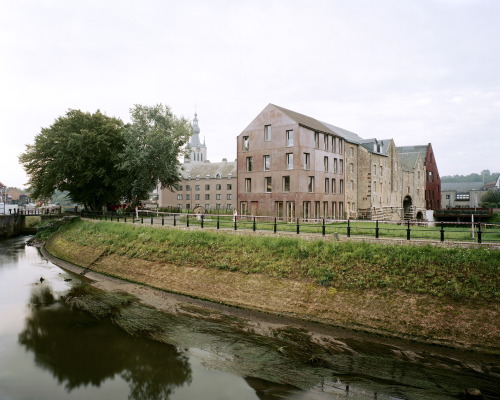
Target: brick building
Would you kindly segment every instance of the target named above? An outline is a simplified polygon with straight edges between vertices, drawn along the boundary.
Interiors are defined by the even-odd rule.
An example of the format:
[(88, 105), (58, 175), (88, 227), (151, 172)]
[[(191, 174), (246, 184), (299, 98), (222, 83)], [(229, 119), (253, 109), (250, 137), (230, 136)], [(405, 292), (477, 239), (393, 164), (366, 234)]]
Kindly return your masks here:
[(238, 195), (238, 209), (241, 214), (268, 215), (290, 218), (362, 218), (392, 220), (425, 218), (425, 171), (424, 160), (420, 153), (400, 156), (393, 140), (363, 139), (356, 134), (310, 117), (275, 105), (269, 104), (238, 136), (237, 145)]

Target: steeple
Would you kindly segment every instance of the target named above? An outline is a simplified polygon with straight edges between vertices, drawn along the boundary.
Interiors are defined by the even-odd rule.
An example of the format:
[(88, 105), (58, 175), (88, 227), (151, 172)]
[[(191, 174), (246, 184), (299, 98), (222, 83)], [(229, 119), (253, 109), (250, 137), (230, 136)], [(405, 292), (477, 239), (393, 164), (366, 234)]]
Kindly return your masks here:
[(193, 130), (193, 134), (190, 139), (190, 140), (186, 147), (186, 154), (184, 162), (186, 163), (191, 162), (205, 162), (207, 159), (206, 155), (207, 151), (205, 141), (201, 144), (199, 135), (200, 133), (200, 129), (198, 123), (197, 113), (195, 113), (192, 125)]

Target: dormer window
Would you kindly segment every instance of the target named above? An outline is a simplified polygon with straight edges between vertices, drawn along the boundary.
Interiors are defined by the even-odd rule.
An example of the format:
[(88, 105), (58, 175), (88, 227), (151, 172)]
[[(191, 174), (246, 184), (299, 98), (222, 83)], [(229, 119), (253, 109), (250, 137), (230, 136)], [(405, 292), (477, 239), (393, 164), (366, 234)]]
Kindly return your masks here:
[(219, 180), (221, 179), (221, 174), (219, 173), (216, 174), (216, 179)]

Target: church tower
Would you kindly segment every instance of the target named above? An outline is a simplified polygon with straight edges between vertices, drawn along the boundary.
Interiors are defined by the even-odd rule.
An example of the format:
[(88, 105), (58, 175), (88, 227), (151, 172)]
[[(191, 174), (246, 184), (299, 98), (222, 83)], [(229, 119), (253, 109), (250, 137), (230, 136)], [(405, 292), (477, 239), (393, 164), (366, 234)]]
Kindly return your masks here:
[(189, 142), (186, 147), (186, 155), (184, 161), (186, 163), (196, 163), (203, 162), (207, 161), (207, 150), (205, 142), (201, 143), (199, 135), (200, 131), (198, 124), (197, 112), (195, 115), (192, 126), (193, 128), (193, 134), (191, 137)]

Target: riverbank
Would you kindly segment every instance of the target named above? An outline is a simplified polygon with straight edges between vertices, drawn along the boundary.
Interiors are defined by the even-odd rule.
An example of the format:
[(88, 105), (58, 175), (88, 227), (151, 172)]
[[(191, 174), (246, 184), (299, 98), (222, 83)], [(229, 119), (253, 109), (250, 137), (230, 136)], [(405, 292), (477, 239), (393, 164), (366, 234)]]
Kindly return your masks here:
[[(237, 268), (239, 262), (222, 264), (218, 258), (219, 267), (210, 267), (210, 253), (217, 253), (230, 233), (182, 232), (181, 244), (175, 242), (174, 235), (168, 235), (173, 229), (116, 226), (111, 223), (78, 222), (52, 237), (46, 244), (47, 250), (55, 256), (87, 270), (92, 271), (159, 289), (160, 293), (177, 293), (219, 304), (227, 304), (241, 310), (258, 310), (273, 315), (287, 316), (322, 324), (378, 334), (382, 336), (409, 339), (413, 341), (469, 349), (492, 354), (500, 354), (499, 323), (500, 309), (498, 299), (478, 296), (440, 296), (395, 288), (334, 286), (335, 278), (327, 273), (338, 270), (325, 269), (320, 277), (314, 272), (321, 271), (322, 264), (310, 254), (311, 249), (296, 239), (291, 243), (272, 243), (286, 240), (278, 238), (263, 239), (276, 255), (276, 262), (281, 262), (280, 269), (273, 264), (272, 255), (260, 253), (259, 246), (250, 251), (242, 245), (239, 249), (239, 261), (249, 264), (246, 270)], [(300, 247), (303, 254), (301, 258), (294, 258), (296, 264), (307, 264), (311, 274), (302, 275), (293, 270), (279, 250), (282, 246)], [(143, 301), (161, 309), (157, 297), (148, 299), (148, 291), (142, 287), (136, 295)], [(263, 264), (270, 264), (275, 274), (252, 270)], [(371, 258), (391, 252), (382, 247), (377, 255), (372, 248)], [(466, 271), (456, 262), (454, 274), (458, 275)], [(419, 248), (426, 263), (431, 262), (425, 255), (425, 249)], [(179, 254), (186, 262), (179, 262), (176, 258)], [(496, 276), (490, 284), (497, 288)], [(314, 244), (317, 248), (335, 246)], [(348, 265), (350, 261), (344, 257), (343, 266)], [(245, 241), (244, 235), (238, 235), (239, 240)], [(449, 258), (453, 254), (444, 249)], [(342, 258), (340, 253), (331, 258)], [(156, 235), (162, 237), (160, 241), (155, 240)], [(405, 262), (410, 265), (413, 260), (409, 259)], [(112, 235), (126, 236), (120, 239)], [(382, 259), (377, 265), (385, 265)], [(485, 258), (488, 253), (480, 253)], [(476, 276), (481, 271), (473, 271)]]

